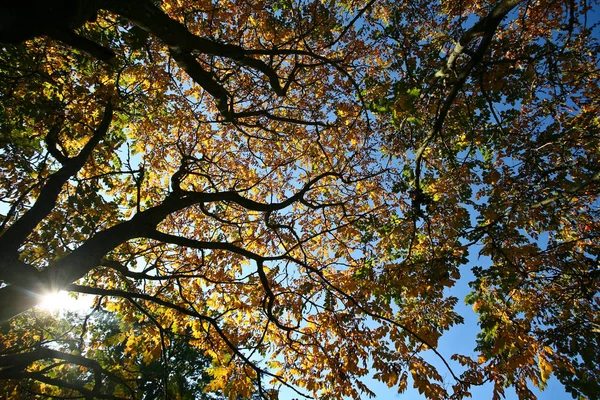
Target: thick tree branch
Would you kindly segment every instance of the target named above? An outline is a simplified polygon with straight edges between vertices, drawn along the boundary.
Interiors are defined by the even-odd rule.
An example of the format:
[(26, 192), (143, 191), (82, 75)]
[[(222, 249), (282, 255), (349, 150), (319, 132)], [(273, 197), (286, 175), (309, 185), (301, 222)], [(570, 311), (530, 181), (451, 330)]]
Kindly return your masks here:
[(468, 44), (477, 37), (482, 37), (478, 47), (467, 64), (456, 77), (449, 92), (441, 106), (433, 126), (428, 133), (422, 144), (415, 153), (415, 189), (420, 190), (420, 179), (423, 157), (425, 151), (429, 146), (433, 140), (441, 131), (448, 113), (458, 94), (466, 82), (474, 68), (481, 62), (491, 43), (498, 27), (501, 22), (507, 14), (524, 0), (502, 0), (497, 5), (488, 15), (480, 20), (468, 31), (463, 36), (452, 52), (446, 64), (436, 75), (439, 77), (447, 76), (449, 72), (454, 70), (454, 66), (459, 55), (463, 54)]
[(163, 242), (196, 249), (215, 250), (224, 250), (257, 261), (261, 261), (266, 258), (228, 242), (202, 241), (163, 233), (155, 230), (155, 231), (148, 233), (147, 238), (154, 239)]
[[(238, 204), (248, 210), (263, 212), (270, 212), (284, 209), (296, 202), (301, 202), (305, 203), (303, 198), (308, 191), (319, 181), (326, 177), (336, 177), (341, 178), (341, 174), (333, 172), (325, 172), (308, 181), (299, 191), (282, 202), (266, 203), (258, 202), (240, 195), (238, 191), (229, 191), (210, 193), (201, 193), (189, 191), (181, 191), (185, 198), (190, 200), (194, 199), (196, 203), (202, 203), (222, 201)], [(173, 183), (177, 185), (181, 182), (177, 181)]]
[(234, 119), (246, 117), (258, 117), (263, 116), (270, 120), (276, 121), (287, 122), (298, 125), (319, 126), (325, 128), (331, 127), (331, 125), (318, 121), (309, 121), (295, 118), (280, 116), (271, 113), (265, 110), (258, 110), (254, 111), (249, 111), (235, 112), (233, 115)]
[(47, 36), (81, 51), (85, 52), (102, 61), (109, 62), (116, 56), (111, 50), (97, 43), (78, 34), (74, 30), (80, 27), (87, 21), (95, 21), (97, 10), (96, 1), (80, 0), (55, 0), (50, 2), (41, 0), (25, 0), (21, 1), (4, 1), (0, 6), (0, 42), (18, 43), (39, 36)]
[(54, 39), (58, 40), (71, 47), (87, 53), (97, 59), (106, 63), (111, 62), (116, 56), (113, 51), (85, 37), (78, 34), (71, 30), (61, 29), (49, 33), (49, 36)]
[(225, 88), (216, 81), (214, 74), (207, 72), (198, 62), (194, 56), (189, 53), (176, 48), (171, 48), (171, 54), (181, 68), (188, 73), (190, 77), (210, 94), (215, 100), (217, 108), (226, 121), (232, 121), (232, 111), (229, 105), (229, 94)]
[(107, 133), (113, 116), (113, 104), (107, 103), (102, 120), (92, 136), (78, 155), (70, 159), (64, 160), (64, 166), (51, 175), (47, 182), (41, 190), (40, 194), (33, 206), (18, 220), (6, 230), (0, 238), (0, 279), (6, 280), (6, 274), (11, 275), (9, 269), (10, 264), (16, 261), (18, 249), (35, 228), (53, 209), (65, 183), (83, 167), (96, 146)]
[[(118, 246), (136, 237), (143, 237), (154, 230), (159, 223), (169, 214), (190, 206), (195, 201), (188, 199), (181, 199), (169, 197), (161, 204), (137, 214), (130, 220), (119, 224), (98, 233), (90, 238), (74, 251), (62, 258), (52, 263), (45, 269), (36, 273), (32, 272), (15, 284), (0, 288), (0, 304), (4, 305), (0, 310), (0, 322), (5, 321), (34, 306), (40, 301), (43, 295), (63, 289), (67, 285), (81, 278), (94, 268), (101, 264), (101, 261), (106, 254)], [(14, 268), (16, 276), (20, 273), (23, 263), (18, 260), (3, 260), (7, 269)]]
[[(116, 397), (101, 393), (101, 386), (103, 383), (103, 375), (111, 379), (124, 385), (132, 393), (134, 393), (122, 379), (116, 376), (102, 367), (98, 362), (79, 355), (72, 354), (45, 347), (41, 347), (34, 350), (24, 353), (9, 354), (0, 356), (0, 379), (17, 379), (30, 378), (79, 391), (86, 394), (93, 394), (94, 397), (111, 399)], [(56, 359), (91, 369), (94, 374), (94, 386), (92, 390), (62, 380), (49, 378), (41, 373), (28, 372), (27, 368), (37, 361), (50, 359)]]
[(466, 50), (469, 44), (478, 37), (492, 37), (500, 23), (508, 13), (514, 9), (519, 4), (525, 0), (501, 0), (488, 15), (480, 19), (475, 25), (465, 32), (456, 44), (448, 58), (445, 66), (440, 73), (445, 74), (449, 71), (454, 71), (458, 59)]
[[(243, 197), (237, 192), (232, 191), (212, 193), (204, 193), (175, 191), (159, 205), (148, 209), (138, 214), (129, 221), (121, 223), (96, 234), (67, 256), (51, 264), (45, 269), (36, 273), (32, 271), (18, 280), (18, 284), (11, 285), (0, 289), (0, 304), (10, 305), (0, 310), (0, 321), (5, 321), (37, 304), (45, 293), (61, 290), (67, 285), (81, 278), (91, 270), (99, 265), (107, 253), (126, 241), (139, 237), (146, 237), (150, 238), (157, 235), (156, 226), (171, 213), (181, 210), (195, 204), (212, 202), (227, 201), (237, 204), (249, 210), (256, 211), (274, 211), (284, 209), (295, 202), (303, 200), (303, 196), (319, 181), (328, 176), (340, 177), (338, 173), (327, 172), (317, 176), (309, 181), (294, 195), (279, 203), (262, 203)], [(14, 258), (4, 261), (5, 270), (14, 269), (17, 277), (19, 276), (19, 269), (26, 265)], [(242, 248), (237, 252), (245, 252)]]
[(45, 138), (46, 146), (49, 153), (58, 161), (64, 166), (69, 160), (58, 147), (58, 136), (62, 128), (62, 123), (64, 123), (64, 119), (50, 128)]
[(101, 6), (128, 19), (141, 28), (154, 35), (168, 46), (173, 57), (182, 69), (188, 73), (194, 80), (215, 98), (218, 110), (228, 122), (232, 117), (231, 110), (228, 104), (228, 94), (225, 88), (216, 81), (213, 75), (205, 70), (196, 59), (196, 55), (203, 54), (218, 56), (228, 58), (240, 64), (260, 72), (266, 76), (273, 91), (280, 96), (285, 96), (286, 92), (285, 88), (281, 86), (280, 79), (275, 70), (262, 61), (248, 56), (242, 47), (235, 45), (221, 43), (194, 35), (182, 24), (173, 19), (149, 1), (145, 0), (133, 0), (125, 2), (116, 0), (105, 0)]

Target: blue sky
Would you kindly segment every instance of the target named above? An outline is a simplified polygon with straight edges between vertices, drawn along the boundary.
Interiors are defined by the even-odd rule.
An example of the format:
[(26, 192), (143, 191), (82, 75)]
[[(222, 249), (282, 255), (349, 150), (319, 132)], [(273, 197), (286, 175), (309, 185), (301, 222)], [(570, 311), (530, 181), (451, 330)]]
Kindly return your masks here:
[[(456, 311), (463, 316), (465, 320), (464, 324), (455, 326), (440, 338), (438, 349), (454, 369), (460, 370), (456, 363), (449, 359), (452, 354), (459, 353), (476, 357), (478, 353), (474, 351), (476, 334), (479, 330), (477, 323), (477, 317), (471, 306), (467, 305), (461, 300), (456, 307)], [(419, 394), (417, 390), (409, 386), (408, 390), (402, 394), (398, 394), (396, 388), (389, 388), (381, 382), (374, 381), (368, 385), (376, 394), (378, 399), (426, 399), (426, 397)], [(552, 375), (546, 388), (542, 391), (530, 384), (530, 388), (540, 400), (561, 400), (572, 399), (571, 395), (566, 392), (563, 385)], [(455, 287), (448, 292), (462, 300), (469, 291), (468, 282), (474, 278), (468, 269), (476, 262), (481, 265), (482, 261), (487, 262), (487, 260), (480, 259), (471, 261), (462, 271), (463, 275)], [(492, 385), (488, 384), (478, 387), (474, 387), (471, 391), (473, 399), (492, 399)], [(447, 379), (448, 386), (454, 382), (447, 370), (435, 356), (427, 360), (437, 366), (440, 374)], [(518, 399), (513, 389), (507, 389), (505, 394), (507, 400)], [(279, 399), (285, 400), (284, 396)]]
[[(460, 299), (455, 310), (464, 317), (464, 324), (454, 326), (440, 338), (438, 350), (446, 359), (456, 372), (462, 370), (457, 363), (449, 359), (452, 354), (459, 353), (477, 358), (477, 352), (473, 349), (476, 345), (476, 336), (479, 331), (477, 324), (477, 316), (470, 306), (465, 304), (462, 299), (471, 291), (467, 283), (474, 279), (470, 269), (473, 265), (488, 265), (490, 261), (486, 258), (472, 254), (469, 264), (463, 267), (461, 279), (447, 293)], [(388, 388), (386, 384), (372, 379), (363, 379), (364, 383), (376, 394), (376, 399), (400, 399), (405, 400), (410, 399), (419, 400), (427, 398), (414, 389), (410, 380), (408, 388), (404, 393), (398, 394), (397, 387)], [(542, 392), (532, 384), (529, 387), (539, 400), (564, 400), (574, 398), (564, 390), (564, 386), (552, 375), (545, 388)], [(451, 386), (454, 382), (446, 367), (434, 354), (428, 353), (432, 356), (424, 358), (429, 362), (437, 367), (440, 374), (445, 379), (447, 386)], [(471, 388), (472, 399), (492, 399), (493, 388), (491, 384), (487, 384)], [(279, 400), (291, 400), (299, 398), (297, 394), (292, 393), (289, 389), (282, 387), (279, 396)], [(507, 388), (505, 392), (505, 400), (518, 399), (513, 389)]]

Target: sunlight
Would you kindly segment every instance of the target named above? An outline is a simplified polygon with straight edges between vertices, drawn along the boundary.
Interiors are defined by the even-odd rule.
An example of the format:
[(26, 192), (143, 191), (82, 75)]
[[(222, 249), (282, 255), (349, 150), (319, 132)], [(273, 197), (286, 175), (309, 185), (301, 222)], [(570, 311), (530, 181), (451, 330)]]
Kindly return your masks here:
[(72, 311), (77, 310), (82, 310), (91, 307), (93, 297), (81, 295), (77, 298), (71, 297), (67, 291), (58, 291), (60, 292), (55, 292), (45, 295), (38, 306), (42, 309), (49, 311), (53, 311), (68, 310)]

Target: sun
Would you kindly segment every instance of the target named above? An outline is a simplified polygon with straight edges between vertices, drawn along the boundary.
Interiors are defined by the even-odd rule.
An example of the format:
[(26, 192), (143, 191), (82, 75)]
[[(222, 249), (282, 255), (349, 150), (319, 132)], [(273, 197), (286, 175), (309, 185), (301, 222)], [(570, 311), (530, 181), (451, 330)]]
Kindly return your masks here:
[(92, 296), (88, 296), (80, 295), (76, 298), (72, 296), (66, 291), (61, 290), (61, 291), (50, 293), (43, 296), (42, 301), (37, 305), (42, 309), (49, 311), (53, 311), (70, 310), (70, 311), (88, 309), (91, 305)]

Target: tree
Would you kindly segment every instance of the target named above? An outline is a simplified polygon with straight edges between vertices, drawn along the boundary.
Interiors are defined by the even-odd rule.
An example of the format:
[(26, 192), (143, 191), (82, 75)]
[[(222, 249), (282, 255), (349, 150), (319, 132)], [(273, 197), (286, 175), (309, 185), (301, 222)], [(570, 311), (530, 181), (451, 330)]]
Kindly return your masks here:
[[(4, 368), (0, 371), (2, 392), (17, 398), (44, 396), (100, 398), (181, 399), (224, 399), (224, 397), (202, 392), (211, 380), (211, 360), (203, 354), (202, 350), (190, 343), (193, 338), (188, 334), (175, 334), (169, 330), (160, 333), (160, 342), (149, 346), (137, 339), (154, 327), (147, 327), (152, 322), (129, 321), (125, 318), (119, 318), (113, 313), (96, 309), (86, 315), (70, 312), (62, 316), (42, 311), (21, 314), (12, 326), (6, 324), (2, 333), (3, 354), (0, 358), (0, 363)], [(33, 369), (34, 362), (38, 362)]]
[[(132, 371), (108, 361), (121, 354), (113, 334), (98, 334), (88, 348), (53, 348), (24, 328), (42, 294), (61, 289), (98, 296), (97, 304), (132, 326), (126, 353), (148, 368), (175, 347), (184, 352), (175, 358), (189, 368), (190, 357), (209, 357), (211, 381), (202, 389), (230, 397), (274, 397), (282, 384), (302, 395), (324, 398), (359, 398), (373, 394), (361, 379), (369, 374), (403, 392), (410, 380), (427, 398), (465, 398), (472, 386), (492, 382), (496, 399), (512, 386), (521, 398), (533, 397), (528, 385), (542, 386), (553, 372), (574, 396), (599, 398), (600, 172), (599, 30), (593, 12), (596, 1), (515, 0), (479, 1), (309, 1), (63, 0), (53, 3), (31, 0), (16, 6), (2, 5), (0, 68), (1, 198), (6, 207), (0, 230), (0, 317), (7, 322), (0, 358), (0, 376), (16, 389), (22, 379), (47, 395), (111, 398), (142, 396), (150, 390), (130, 385)], [(459, 300), (446, 293), (469, 267), (476, 276), (467, 299), (479, 316), (478, 357), (442, 354), (436, 347), (440, 336), (463, 318), (453, 310)], [(448, 368), (440, 372), (424, 359), (426, 350), (435, 353)], [(469, 252), (491, 258), (491, 265), (466, 265)], [(174, 381), (164, 374), (163, 395)]]

